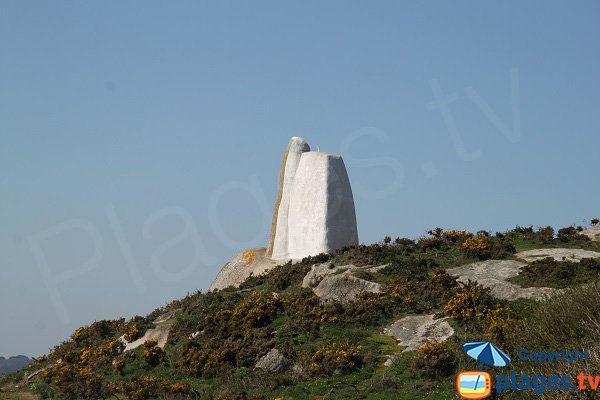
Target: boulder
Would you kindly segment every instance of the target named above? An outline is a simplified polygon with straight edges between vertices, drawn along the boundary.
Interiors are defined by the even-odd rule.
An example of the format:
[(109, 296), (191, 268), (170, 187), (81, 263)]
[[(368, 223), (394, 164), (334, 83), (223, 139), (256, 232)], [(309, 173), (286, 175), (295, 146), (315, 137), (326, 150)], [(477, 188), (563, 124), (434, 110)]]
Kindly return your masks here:
[(161, 324), (152, 329), (148, 329), (142, 337), (136, 340), (131, 342), (127, 342), (123, 336), (119, 339), (126, 345), (123, 351), (127, 351), (135, 349), (141, 346), (148, 340), (153, 339), (157, 341), (157, 347), (164, 348), (167, 342), (171, 325), (169, 324)]
[(221, 270), (210, 286), (209, 290), (220, 290), (231, 286), (235, 287), (239, 287), (246, 279), (252, 275), (260, 275), (268, 271), (279, 264), (266, 255), (266, 248), (255, 248), (245, 250), (228, 262)]
[(515, 254), (515, 257), (530, 262), (548, 257), (552, 257), (557, 261), (564, 261), (579, 262), (583, 258), (596, 258), (600, 257), (600, 253), (592, 251), (580, 249), (558, 248), (545, 248), (541, 249), (534, 249), (520, 252)]
[[(445, 341), (454, 334), (454, 330), (448, 323), (445, 318), (435, 319), (433, 314), (429, 315), (425, 315), (407, 316), (395, 322), (390, 326), (384, 329), (384, 334), (393, 337), (399, 341), (399, 345), (404, 346), (403, 352), (414, 351), (427, 342), (433, 341), (437, 341), (441, 342)], [(391, 366), (393, 360), (389, 362)]]
[(302, 288), (312, 288), (318, 285), (318, 284), (324, 276), (335, 274), (342, 270), (344, 274), (351, 274), (357, 271), (378, 272), (390, 265), (388, 264), (377, 266), (369, 265), (358, 267), (351, 264), (342, 266), (334, 266), (331, 262), (326, 263), (318, 264), (313, 265), (310, 270), (304, 278), (302, 284)]
[(449, 269), (447, 269), (447, 273), (456, 277), (459, 282), (475, 281), (485, 287), (491, 289), (491, 294), (500, 299), (514, 300), (520, 298), (524, 298), (537, 300), (546, 296), (555, 291), (555, 289), (543, 287), (537, 287), (523, 288), (515, 284), (505, 281), (508, 279), (518, 275), (521, 268), (527, 264), (512, 260), (487, 260)]
[(265, 370), (269, 372), (282, 372), (286, 370), (291, 364), (290, 360), (285, 357), (280, 351), (275, 348), (273, 348), (265, 355), (259, 359), (255, 366), (255, 369), (260, 369)]
[(330, 301), (336, 301), (344, 303), (348, 303), (356, 300), (359, 294), (363, 292), (369, 292), (374, 293), (381, 292), (381, 286), (380, 284), (355, 277), (348, 274), (339, 274), (335, 275), (327, 275), (313, 290), (316, 295), (323, 300)]
[(600, 223), (599, 225), (593, 226), (584, 230), (580, 232), (580, 234), (584, 235), (590, 238), (590, 240), (595, 241), (600, 241)]
[(342, 266), (335, 266), (328, 262), (329, 263), (316, 264), (311, 267), (311, 269), (304, 278), (302, 284), (302, 288), (311, 288), (317, 286), (321, 279), (328, 275), (334, 274), (341, 270), (345, 269), (349, 271), (356, 269), (356, 267), (352, 265)]

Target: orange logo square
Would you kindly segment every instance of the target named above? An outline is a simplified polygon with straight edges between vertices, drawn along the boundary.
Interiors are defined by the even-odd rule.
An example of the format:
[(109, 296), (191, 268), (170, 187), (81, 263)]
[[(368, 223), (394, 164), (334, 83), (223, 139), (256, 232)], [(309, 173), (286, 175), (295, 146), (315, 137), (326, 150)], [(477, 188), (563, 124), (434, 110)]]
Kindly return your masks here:
[(489, 374), (485, 372), (471, 371), (463, 371), (458, 374), (456, 384), (459, 395), (465, 399), (483, 399), (487, 397), (491, 394), (491, 378)]

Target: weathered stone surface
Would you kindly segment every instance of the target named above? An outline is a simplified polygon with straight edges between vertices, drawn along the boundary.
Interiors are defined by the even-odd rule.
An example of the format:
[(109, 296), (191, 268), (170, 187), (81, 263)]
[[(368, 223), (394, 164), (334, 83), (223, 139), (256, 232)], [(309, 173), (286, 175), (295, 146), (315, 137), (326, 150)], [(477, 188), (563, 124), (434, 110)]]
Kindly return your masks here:
[(37, 370), (32, 373), (25, 376), (25, 380), (28, 381), (35, 377), (46, 370), (47, 368), (48, 367), (43, 367), (45, 368), (39, 369)]
[(331, 275), (341, 270), (353, 271), (358, 268), (352, 265), (340, 266), (335, 266), (328, 262), (329, 263), (316, 264), (311, 267), (311, 269), (304, 278), (302, 284), (302, 288), (311, 288), (317, 286), (321, 279), (328, 275)]
[(181, 309), (175, 309), (168, 312), (162, 314), (154, 320), (154, 324), (161, 324), (169, 322), (173, 320), (174, 319), (177, 312), (181, 311)]
[(288, 221), (288, 245), (287, 254), (279, 253), (279, 257), (291, 259), (300, 259), (307, 256), (331, 252), (346, 245), (358, 244), (358, 236), (354, 204), (351, 187), (343, 160), (339, 155), (319, 152), (304, 152), (301, 157), (294, 180), (289, 208)]
[(548, 257), (552, 257), (557, 261), (565, 261), (578, 262), (583, 258), (596, 258), (600, 257), (600, 253), (592, 251), (580, 249), (558, 248), (546, 248), (542, 249), (534, 249), (521, 252), (515, 254), (515, 257), (530, 262)]
[(553, 292), (554, 289), (542, 287), (521, 288), (520, 286), (506, 281), (508, 279), (518, 275), (521, 267), (527, 264), (512, 260), (487, 260), (449, 269), (447, 270), (448, 274), (457, 277), (458, 281), (466, 283), (468, 280), (475, 281), (483, 286), (491, 289), (491, 293), (496, 297), (502, 299), (513, 300), (518, 298), (539, 299)]
[(278, 194), (274, 209), (271, 232), (266, 253), (268, 257), (276, 259), (283, 259), (287, 257), (288, 249), (288, 215), (292, 189), (294, 185), (294, 180), (301, 156), (305, 152), (311, 151), (309, 145), (303, 138), (297, 137), (292, 137), (285, 151), (281, 167)]
[(372, 293), (381, 292), (381, 285), (377, 283), (354, 277), (347, 274), (340, 274), (336, 275), (328, 275), (313, 289), (314, 293), (320, 298), (324, 300), (336, 301), (344, 303), (355, 301), (360, 293), (365, 292), (370, 292)]
[(153, 339), (157, 341), (159, 347), (162, 348), (166, 345), (168, 338), (171, 325), (169, 324), (160, 324), (154, 328), (148, 329), (145, 333), (143, 337), (131, 342), (127, 342), (122, 336), (120, 339), (125, 345), (124, 351), (132, 350), (143, 345), (146, 340)]
[(583, 230), (580, 233), (590, 238), (590, 240), (595, 241), (600, 241), (600, 224), (595, 226)]
[(351, 264), (342, 266), (335, 266), (329, 262), (313, 265), (310, 270), (304, 278), (302, 284), (302, 288), (312, 288), (318, 285), (318, 284), (325, 276), (334, 274), (344, 270), (343, 274), (352, 275), (355, 271), (378, 272), (390, 265), (388, 264), (377, 266), (368, 265), (359, 267)]
[(445, 341), (454, 334), (454, 329), (447, 323), (446, 318), (434, 319), (434, 315), (417, 315), (415, 316), (407, 316), (395, 322), (390, 326), (384, 329), (384, 334), (393, 337), (398, 340), (400, 345), (405, 347), (404, 352), (416, 350), (425, 343), (431, 341)]
[(278, 264), (269, 257), (265, 255), (266, 248), (255, 248), (243, 251), (226, 264), (221, 270), (210, 286), (209, 290), (220, 290), (232, 286), (237, 287), (252, 275), (256, 276), (267, 272)]
[(259, 359), (255, 366), (256, 369), (262, 369), (271, 372), (281, 372), (287, 369), (291, 364), (290, 360), (285, 357), (279, 350), (273, 348), (265, 355)]

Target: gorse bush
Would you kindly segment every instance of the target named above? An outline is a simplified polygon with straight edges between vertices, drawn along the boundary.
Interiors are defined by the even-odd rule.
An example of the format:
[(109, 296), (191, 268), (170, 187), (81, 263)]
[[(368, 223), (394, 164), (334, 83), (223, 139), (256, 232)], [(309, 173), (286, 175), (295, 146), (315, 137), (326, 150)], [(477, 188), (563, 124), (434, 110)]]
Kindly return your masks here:
[(110, 392), (104, 379), (101, 374), (94, 372), (90, 366), (85, 366), (63, 362), (54, 365), (43, 372), (42, 377), (45, 383), (52, 384), (53, 388), (62, 399), (69, 400), (90, 399), (88, 400), (104, 399)]
[(341, 343), (334, 342), (330, 344), (325, 344), (321, 346), (310, 355), (310, 369), (313, 374), (320, 375), (324, 374), (327, 375), (336, 372), (343, 373), (347, 373), (360, 367), (363, 361), (362, 356), (362, 346), (358, 344), (346, 341)]
[(385, 293), (394, 301), (400, 303), (405, 311), (414, 313), (432, 310), (442, 306), (452, 292), (456, 285), (456, 279), (450, 276), (442, 269), (437, 268), (415, 267), (405, 267), (392, 264), (382, 273), (389, 275), (388, 281), (385, 287)]
[(125, 331), (124, 338), (129, 342), (135, 341), (143, 336), (149, 325), (145, 319), (140, 316), (133, 316), (127, 323), (125, 327)]
[(467, 331), (473, 333), (478, 332), (487, 340), (500, 344), (505, 343), (514, 333), (516, 327), (521, 323), (512, 309), (507, 306), (501, 304), (492, 296), (489, 288), (485, 288), (480, 285), (470, 281), (465, 284), (461, 283), (455, 290), (453, 295), (447, 303), (444, 308), (445, 313), (465, 327)]
[(536, 230), (531, 227), (524, 227), (516, 226), (513, 230), (509, 231), (504, 234), (507, 238), (517, 242), (526, 242), (528, 246), (543, 245), (548, 245), (561, 246), (568, 244), (581, 246), (585, 248), (589, 246), (591, 242), (589, 238), (581, 233), (584, 228), (571, 226), (559, 229), (555, 236), (555, 231), (551, 226), (541, 227)]
[(484, 258), (487, 253), (489, 249), (489, 245), (487, 236), (472, 236), (466, 239), (462, 244), (462, 248), (468, 255), (479, 258)]
[(454, 351), (448, 347), (449, 346), (443, 342), (428, 342), (419, 347), (411, 358), (411, 366), (416, 373), (427, 378), (436, 378), (450, 375), (454, 370), (456, 366), (456, 359)]
[(566, 227), (559, 229), (557, 236), (558, 240), (563, 241), (561, 242), (566, 242), (574, 240), (583, 241), (587, 241), (591, 240), (586, 236), (579, 233), (583, 230), (581, 227), (576, 227), (570, 226), (572, 227)]
[(165, 379), (153, 376), (136, 377), (130, 380), (111, 384), (110, 388), (113, 393), (119, 393), (125, 395), (130, 400), (146, 400), (168, 397), (174, 399), (178, 398), (183, 399), (189, 398), (193, 393), (192, 389), (187, 384), (178, 382), (172, 383)]
[(519, 275), (511, 279), (511, 281), (525, 287), (537, 286), (559, 288), (564, 288), (575, 284), (588, 282), (600, 277), (600, 263), (594, 259), (590, 258), (583, 259), (579, 262), (563, 261), (557, 261), (551, 257), (547, 257), (540, 260), (536, 260), (521, 268)]
[(491, 342), (501, 344), (505, 343), (511, 340), (516, 330), (522, 322), (511, 308), (497, 304), (495, 308), (484, 311), (483, 322), (484, 322), (483, 335), (484, 339)]
[(147, 365), (151, 367), (156, 367), (161, 363), (167, 361), (167, 356), (163, 349), (159, 347), (157, 341), (153, 339), (145, 340), (144, 347), (142, 356)]
[(495, 306), (495, 301), (489, 288), (485, 288), (474, 282), (469, 281), (467, 284), (460, 283), (445, 306), (444, 311), (452, 318), (462, 323), (466, 326), (472, 326), (478, 323), (485, 318), (487, 312)]

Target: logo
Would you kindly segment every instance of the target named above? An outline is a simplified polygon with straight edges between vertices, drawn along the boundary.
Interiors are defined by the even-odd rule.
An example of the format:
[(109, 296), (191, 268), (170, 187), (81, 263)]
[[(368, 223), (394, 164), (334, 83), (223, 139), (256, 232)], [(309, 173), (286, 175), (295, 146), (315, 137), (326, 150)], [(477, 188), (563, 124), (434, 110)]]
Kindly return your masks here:
[(456, 383), (457, 385), (458, 394), (465, 399), (483, 399), (487, 397), (491, 394), (491, 377), (487, 372), (469, 371), (463, 371), (458, 374)]
[(491, 378), (489, 373), (483, 371), (483, 364), (496, 367), (502, 367), (508, 365), (511, 361), (510, 357), (495, 345), (489, 342), (472, 342), (463, 344), (463, 349), (469, 356), (477, 361), (481, 365), (477, 368), (482, 371), (464, 371), (458, 374), (456, 382), (458, 393), (463, 399), (483, 399), (491, 395), (492, 389)]
[[(495, 345), (489, 342), (472, 342), (463, 344), (463, 350), (478, 363), (477, 371), (463, 371), (458, 374), (456, 382), (458, 394), (465, 399), (484, 399), (492, 394), (492, 387), (490, 374), (483, 372), (484, 365), (495, 367), (505, 367), (510, 364), (511, 358)], [(548, 376), (536, 375), (521, 375), (514, 370), (495, 375), (495, 388), (496, 394), (500, 394), (507, 390), (520, 391), (529, 391), (539, 396), (548, 390), (600, 390), (600, 376), (588, 375), (582, 372), (578, 374), (576, 383), (569, 375), (552, 375)], [(589, 349), (556, 351), (531, 351), (522, 347), (517, 354), (520, 361), (549, 364), (561, 362), (569, 364), (579, 361), (588, 361), (590, 357)]]

